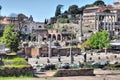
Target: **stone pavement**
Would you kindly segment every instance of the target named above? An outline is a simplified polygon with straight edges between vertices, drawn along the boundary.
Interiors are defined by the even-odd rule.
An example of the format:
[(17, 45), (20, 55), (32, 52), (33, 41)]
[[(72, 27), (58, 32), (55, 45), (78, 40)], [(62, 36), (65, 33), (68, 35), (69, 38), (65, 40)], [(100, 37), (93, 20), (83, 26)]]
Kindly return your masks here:
[(25, 78), (21, 79), (16, 79), (19, 80), (120, 80), (120, 75), (106, 75), (108, 76), (101, 75), (98, 75), (94, 76), (81, 76), (67, 77), (51, 77), (37, 78), (26, 78), (24, 79)]
[[(89, 54), (87, 54), (87, 60), (89, 61), (91, 57), (93, 59), (91, 60), (98, 61), (116, 61), (120, 62), (120, 54), (116, 54), (108, 53), (109, 54), (101, 53), (94, 53), (93, 55)], [(35, 58), (30, 58), (28, 59), (28, 63), (32, 65), (35, 65), (38, 60), (38, 64), (43, 64), (47, 63), (47, 61), (48, 57), (40, 57), (39, 59)], [(82, 62), (84, 61), (84, 59), (83, 55), (77, 55), (79, 56), (74, 56), (74, 63), (78, 63), (79, 61)], [(61, 57), (61, 62), (66, 63), (70, 63), (70, 57), (62, 56)], [(50, 61), (50, 63), (60, 63), (58, 61), (58, 57), (53, 57), (49, 59)], [(117, 56), (116, 58), (114, 57)], [(100, 60), (99, 58), (100, 56)]]

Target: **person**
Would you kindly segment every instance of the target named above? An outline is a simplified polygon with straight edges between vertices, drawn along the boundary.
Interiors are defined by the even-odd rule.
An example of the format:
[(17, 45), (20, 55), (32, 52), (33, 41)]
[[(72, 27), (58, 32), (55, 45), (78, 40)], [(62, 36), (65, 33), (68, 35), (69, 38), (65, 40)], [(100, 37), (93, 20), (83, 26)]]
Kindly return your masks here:
[(25, 60), (28, 61), (28, 56), (25, 56)]
[(36, 64), (38, 64), (38, 61), (36, 61)]
[(50, 61), (51, 60), (47, 59), (47, 63), (50, 63)]
[(59, 54), (58, 59), (58, 61), (61, 62), (61, 58)]
[(39, 58), (38, 54), (36, 58), (39, 59)]

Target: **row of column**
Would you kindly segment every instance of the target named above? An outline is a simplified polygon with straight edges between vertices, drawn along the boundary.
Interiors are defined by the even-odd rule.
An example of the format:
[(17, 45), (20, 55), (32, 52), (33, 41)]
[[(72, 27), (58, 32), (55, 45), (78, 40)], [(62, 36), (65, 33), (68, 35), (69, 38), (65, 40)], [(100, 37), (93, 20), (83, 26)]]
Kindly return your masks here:
[(96, 15), (95, 18), (95, 30), (99, 31), (101, 21), (103, 24), (102, 28), (105, 30), (111, 31), (115, 30), (115, 24), (116, 18), (115, 17), (117, 16), (113, 15)]

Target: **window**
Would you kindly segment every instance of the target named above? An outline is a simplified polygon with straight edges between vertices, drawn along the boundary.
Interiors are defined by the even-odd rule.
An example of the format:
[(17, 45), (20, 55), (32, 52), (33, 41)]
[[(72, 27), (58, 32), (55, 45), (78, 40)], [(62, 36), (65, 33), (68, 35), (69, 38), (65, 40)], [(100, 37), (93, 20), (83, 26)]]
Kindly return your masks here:
[(32, 27), (32, 30), (34, 30), (34, 27)]
[(38, 28), (42, 28), (42, 26), (38, 26)]
[(24, 31), (27, 31), (27, 26), (25, 24), (25, 28)]

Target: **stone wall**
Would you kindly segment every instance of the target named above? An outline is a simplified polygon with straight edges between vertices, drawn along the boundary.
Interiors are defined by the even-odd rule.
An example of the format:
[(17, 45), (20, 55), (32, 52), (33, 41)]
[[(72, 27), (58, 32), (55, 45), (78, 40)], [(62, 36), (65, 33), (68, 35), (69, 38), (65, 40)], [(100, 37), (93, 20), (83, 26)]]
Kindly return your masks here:
[[(45, 47), (41, 48), (25, 48), (25, 55), (28, 55), (29, 57), (29, 55), (33, 57), (40, 56), (48, 56), (48, 47)], [(51, 55), (54, 56), (58, 56), (58, 54), (62, 56), (69, 56), (70, 54), (70, 49), (68, 48), (63, 48), (59, 49), (55, 48), (52, 48), (51, 51)], [(82, 54), (80, 52), (80, 48), (72, 48), (72, 51), (73, 55), (78, 54), (76, 55)]]
[(94, 76), (94, 69), (61, 69), (57, 71), (54, 76), (56, 77), (60, 77), (71, 76)]
[(27, 56), (31, 55), (31, 48), (29, 47), (27, 48), (25, 48), (25, 55), (29, 55)]
[(33, 68), (31, 67), (17, 68), (13, 68), (15, 67), (11, 68), (6, 67), (2, 69), (0, 69), (0, 76), (7, 76), (5, 77), (10, 76), (19, 76), (24, 75), (22, 76), (27, 75), (33, 75)]

